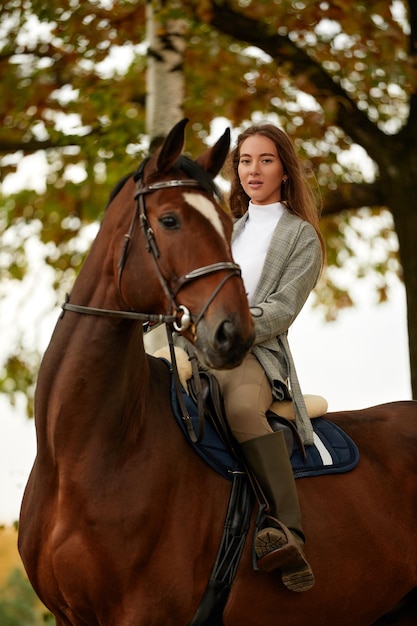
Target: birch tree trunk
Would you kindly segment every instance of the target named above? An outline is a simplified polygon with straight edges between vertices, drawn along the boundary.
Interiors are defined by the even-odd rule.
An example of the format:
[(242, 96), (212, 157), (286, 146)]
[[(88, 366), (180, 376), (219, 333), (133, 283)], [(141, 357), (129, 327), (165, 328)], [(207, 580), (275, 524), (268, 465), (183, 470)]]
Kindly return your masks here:
[[(148, 47), (147, 57), (147, 91), (146, 114), (146, 131), (149, 136), (150, 145), (149, 150), (153, 151), (161, 144), (168, 133), (175, 124), (183, 118), (183, 104), (185, 92), (185, 83), (183, 69), (186, 44), (187, 20), (169, 17), (169, 9), (175, 6), (174, 2), (169, 3), (162, 0), (148, 0), (146, 17), (147, 21), (146, 27)], [(145, 350), (152, 355), (159, 350), (164, 349), (167, 344), (165, 325), (162, 324), (144, 335)], [(167, 348), (163, 355), (169, 358), (169, 352)]]
[(175, 8), (175, 3), (162, 0), (148, 0), (147, 7), (147, 35), (148, 47), (147, 78), (146, 129), (150, 139), (150, 147), (151, 151), (160, 145), (174, 124), (183, 118), (183, 103), (185, 90), (183, 69), (184, 53), (186, 45), (185, 37), (188, 25), (186, 19), (170, 17), (170, 8)]

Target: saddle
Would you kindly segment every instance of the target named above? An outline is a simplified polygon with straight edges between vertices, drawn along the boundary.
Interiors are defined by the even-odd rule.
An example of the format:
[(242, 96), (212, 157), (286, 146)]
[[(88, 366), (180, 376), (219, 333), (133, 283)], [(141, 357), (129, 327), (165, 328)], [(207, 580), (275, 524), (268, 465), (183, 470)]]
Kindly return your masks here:
[[(314, 476), (347, 472), (355, 468), (359, 460), (359, 451), (352, 439), (338, 426), (317, 413), (312, 416), (311, 409), (319, 410), (328, 404), (318, 396), (308, 396), (313, 400), (308, 407), (313, 426), (314, 438), (314, 445), (305, 447), (296, 427), (292, 408), (287, 408), (288, 402), (274, 402), (266, 416), (272, 431), (283, 431), (295, 478)], [(244, 460), (240, 452), (239, 446), (232, 434), (226, 418), (223, 400), (217, 379), (214, 375), (206, 371), (200, 371), (199, 375), (204, 412), (205, 427), (213, 429), (219, 441), (225, 449), (230, 451), (236, 459), (237, 463), (244, 466)], [(197, 403), (194, 377), (188, 381), (188, 389), (191, 401)], [(286, 415), (276, 414), (277, 406), (281, 410), (282, 404), (286, 409)], [(204, 435), (200, 447), (200, 454), (205, 441)], [(243, 468), (248, 474), (248, 467)]]
[[(188, 390), (189, 394), (196, 404), (199, 402), (198, 393), (201, 393), (201, 400), (203, 404), (205, 418), (213, 427), (217, 435), (224, 445), (234, 453), (237, 459), (241, 460), (238, 447), (229, 427), (225, 411), (223, 399), (218, 381), (215, 376), (210, 372), (202, 370), (198, 372), (200, 389), (196, 390), (196, 378), (194, 376), (188, 380)], [(306, 458), (305, 448), (293, 421), (270, 410), (267, 413), (267, 419), (273, 431), (283, 430), (290, 458), (294, 450), (294, 442), (296, 442), (303, 457)]]
[[(195, 452), (209, 465), (222, 476), (231, 480), (234, 471), (238, 470), (246, 472), (238, 444), (232, 434), (226, 418), (223, 400), (217, 379), (211, 372), (200, 369), (194, 355), (190, 356), (183, 350), (175, 346), (174, 354), (169, 354), (166, 347), (160, 350), (154, 355), (165, 360), (172, 372), (171, 383), (171, 397), (174, 414), (179, 425)], [(327, 406), (326, 400), (319, 396), (304, 396), (308, 413), (312, 420), (314, 435), (314, 446), (304, 446), (295, 424), (294, 413), (291, 401), (277, 401), (272, 404), (266, 416), (273, 431), (283, 430), (295, 478), (347, 472), (355, 468), (359, 460), (359, 453), (356, 445), (348, 435), (338, 426), (326, 418)]]

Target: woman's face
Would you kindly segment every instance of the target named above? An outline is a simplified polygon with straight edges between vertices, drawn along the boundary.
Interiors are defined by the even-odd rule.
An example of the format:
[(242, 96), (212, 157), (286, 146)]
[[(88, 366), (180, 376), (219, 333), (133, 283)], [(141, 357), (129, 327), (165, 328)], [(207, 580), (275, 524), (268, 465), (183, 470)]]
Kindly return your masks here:
[(242, 187), (253, 203), (261, 205), (274, 203), (281, 200), (281, 186), (283, 179), (287, 178), (275, 144), (271, 139), (262, 135), (252, 135), (243, 141), (240, 147), (240, 153), (238, 167), (238, 174)]

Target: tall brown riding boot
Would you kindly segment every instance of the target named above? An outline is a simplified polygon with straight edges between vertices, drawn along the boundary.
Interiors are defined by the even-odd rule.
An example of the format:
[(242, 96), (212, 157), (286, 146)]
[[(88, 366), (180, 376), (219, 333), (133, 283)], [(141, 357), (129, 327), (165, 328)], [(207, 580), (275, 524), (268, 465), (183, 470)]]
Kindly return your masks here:
[(314, 575), (304, 555), (304, 537), (301, 520), (301, 514), (295, 482), (283, 432), (279, 431), (241, 443), (241, 449), (246, 461), (259, 483), (270, 505), (263, 527), (258, 533), (255, 539), (255, 551), (258, 559), (257, 564), (260, 570), (268, 572), (280, 567), (283, 584), (290, 590), (299, 592), (308, 590), (315, 584)]

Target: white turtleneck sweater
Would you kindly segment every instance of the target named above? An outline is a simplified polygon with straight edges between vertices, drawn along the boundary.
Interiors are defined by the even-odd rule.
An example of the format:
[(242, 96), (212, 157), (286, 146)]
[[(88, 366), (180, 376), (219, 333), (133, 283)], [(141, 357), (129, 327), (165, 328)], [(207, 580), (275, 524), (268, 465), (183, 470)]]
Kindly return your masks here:
[(232, 250), (234, 259), (241, 267), (243, 280), (248, 297), (249, 304), (254, 306), (253, 297), (260, 277), (267, 252), (274, 230), (285, 210), (285, 205), (280, 202), (264, 205), (255, 205), (250, 202), (248, 209), (248, 216), (243, 230), (240, 234), (234, 241), (232, 245)]

